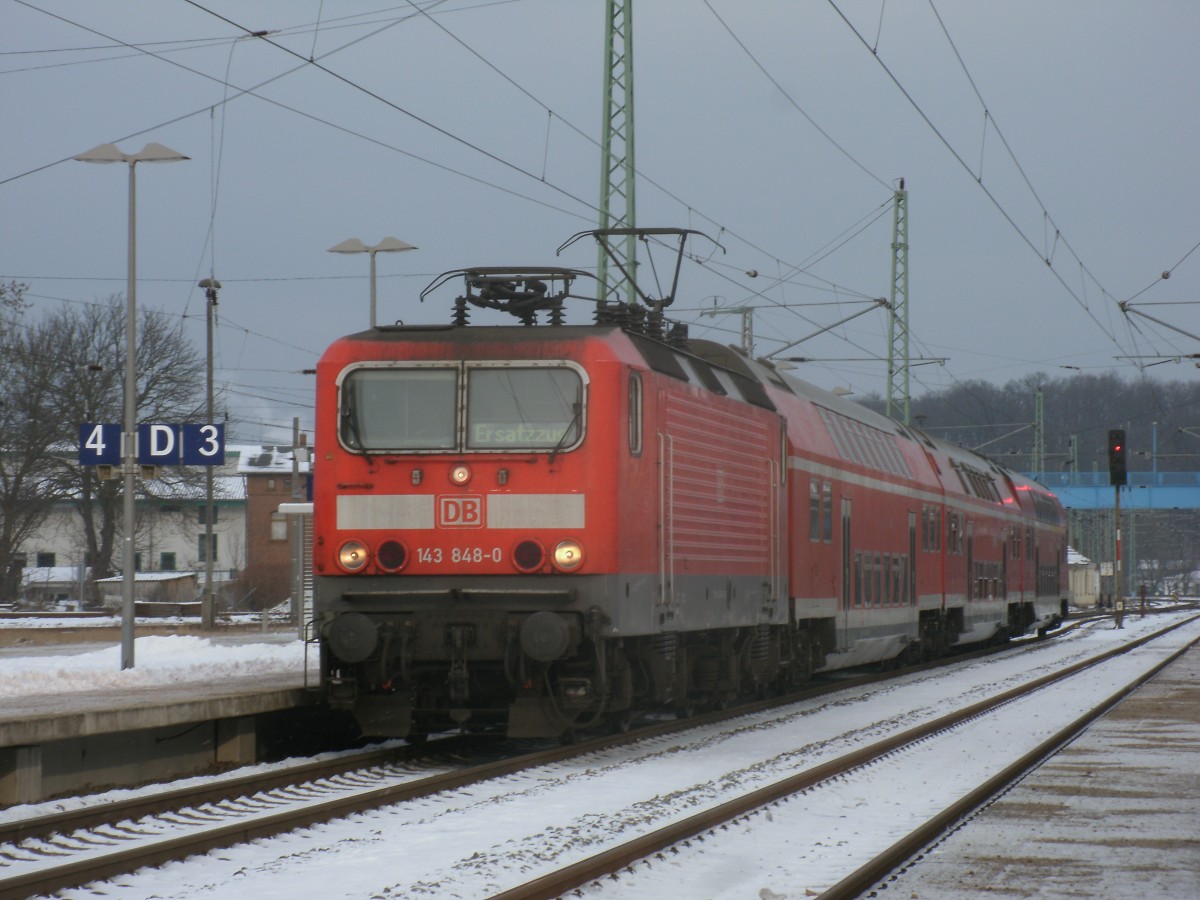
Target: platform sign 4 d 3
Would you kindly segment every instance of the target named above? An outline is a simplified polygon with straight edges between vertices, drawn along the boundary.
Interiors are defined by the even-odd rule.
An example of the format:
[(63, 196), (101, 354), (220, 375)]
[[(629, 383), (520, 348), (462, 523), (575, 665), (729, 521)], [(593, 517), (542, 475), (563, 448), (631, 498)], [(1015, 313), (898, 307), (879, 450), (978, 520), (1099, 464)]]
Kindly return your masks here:
[[(140, 466), (223, 466), (225, 459), (224, 424), (138, 424), (137, 431), (136, 460)], [(79, 459), (80, 465), (119, 466), (124, 459), (122, 426), (115, 424), (83, 423), (80, 427)]]

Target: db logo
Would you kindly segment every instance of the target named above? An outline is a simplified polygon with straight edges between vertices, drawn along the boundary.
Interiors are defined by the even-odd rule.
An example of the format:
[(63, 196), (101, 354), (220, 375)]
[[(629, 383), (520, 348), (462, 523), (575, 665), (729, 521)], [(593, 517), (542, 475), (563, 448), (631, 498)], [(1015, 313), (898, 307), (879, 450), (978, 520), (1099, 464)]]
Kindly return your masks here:
[(438, 526), (449, 528), (481, 528), (483, 524), (483, 497), (476, 495), (469, 496), (438, 496)]

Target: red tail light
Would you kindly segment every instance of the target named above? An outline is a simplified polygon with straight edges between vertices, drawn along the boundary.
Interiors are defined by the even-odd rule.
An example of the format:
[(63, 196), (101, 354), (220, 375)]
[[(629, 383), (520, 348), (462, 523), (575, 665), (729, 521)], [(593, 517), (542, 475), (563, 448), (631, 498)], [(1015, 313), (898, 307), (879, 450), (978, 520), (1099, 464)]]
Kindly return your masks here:
[(519, 571), (527, 573), (538, 571), (543, 567), (546, 559), (545, 548), (537, 541), (530, 539), (519, 542), (514, 549), (512, 555), (513, 564)]

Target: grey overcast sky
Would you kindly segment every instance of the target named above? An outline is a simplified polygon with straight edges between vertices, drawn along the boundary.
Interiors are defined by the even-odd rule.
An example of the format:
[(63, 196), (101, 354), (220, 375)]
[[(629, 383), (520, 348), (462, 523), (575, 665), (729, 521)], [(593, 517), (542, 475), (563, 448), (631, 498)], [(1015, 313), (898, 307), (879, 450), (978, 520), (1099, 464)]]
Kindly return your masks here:
[[(768, 355), (848, 317), (890, 290), (893, 191), (902, 177), (908, 190), (911, 355), (946, 362), (913, 367), (913, 394), (968, 378), (1002, 383), (1032, 373), (1118, 370), (1131, 377), (1195, 378), (1200, 326), (1200, 190), (1200, 3), (1184, 0), (633, 0), (638, 225), (696, 228), (721, 242), (724, 254), (696, 242), (673, 313), (698, 335), (737, 344), (741, 316), (703, 311), (752, 305), (756, 353)], [(75, 163), (71, 157), (107, 141), (135, 153), (147, 142), (164, 143), (192, 160), (137, 168), (139, 303), (184, 318), (202, 352), (205, 309), (197, 281), (214, 274), (222, 283), (215, 345), (217, 380), (228, 392), (232, 442), (287, 441), (294, 416), (311, 430), (312, 366), (330, 340), (368, 324), (368, 258), (325, 252), (347, 238), (399, 237), (419, 250), (378, 256), (379, 319), (414, 323), (446, 321), (457, 282), (421, 305), (417, 295), (438, 273), (477, 264), (596, 266), (590, 240), (554, 254), (568, 236), (596, 226), (604, 71), (603, 0), (473, 0), (388, 4), (333, 0), (29, 0), (0, 0), (0, 279), (26, 282), (35, 311), (100, 300), (125, 291), (128, 169)], [(877, 308), (782, 352), (811, 359), (796, 374), (821, 385), (865, 394), (886, 389), (887, 316)]]

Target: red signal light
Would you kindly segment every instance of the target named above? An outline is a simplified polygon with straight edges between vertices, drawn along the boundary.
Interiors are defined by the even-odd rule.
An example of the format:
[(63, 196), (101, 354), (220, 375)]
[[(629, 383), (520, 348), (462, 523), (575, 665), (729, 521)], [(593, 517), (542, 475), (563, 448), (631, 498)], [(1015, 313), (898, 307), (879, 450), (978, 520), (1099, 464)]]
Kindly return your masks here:
[(1127, 484), (1126, 458), (1124, 443), (1125, 432), (1121, 429), (1114, 429), (1109, 431), (1108, 450), (1110, 477), (1110, 484), (1116, 486), (1122, 486)]

